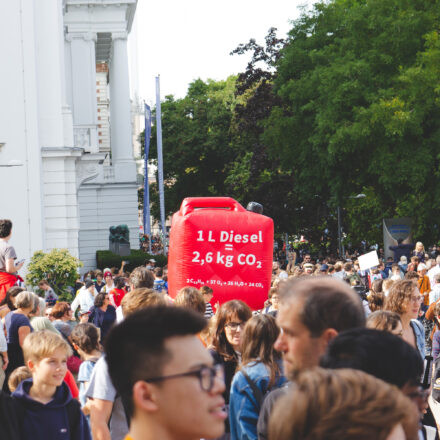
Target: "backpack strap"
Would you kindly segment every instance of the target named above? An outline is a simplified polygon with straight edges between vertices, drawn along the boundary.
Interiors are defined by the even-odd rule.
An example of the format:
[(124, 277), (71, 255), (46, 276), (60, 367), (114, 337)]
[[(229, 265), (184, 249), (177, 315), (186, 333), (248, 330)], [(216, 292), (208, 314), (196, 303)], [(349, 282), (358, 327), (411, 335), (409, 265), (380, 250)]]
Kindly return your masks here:
[(260, 407), (261, 408), (264, 398), (262, 391), (258, 388), (256, 384), (244, 370), (241, 370), (241, 372), (245, 378), (247, 382), (251, 388), (255, 399)]

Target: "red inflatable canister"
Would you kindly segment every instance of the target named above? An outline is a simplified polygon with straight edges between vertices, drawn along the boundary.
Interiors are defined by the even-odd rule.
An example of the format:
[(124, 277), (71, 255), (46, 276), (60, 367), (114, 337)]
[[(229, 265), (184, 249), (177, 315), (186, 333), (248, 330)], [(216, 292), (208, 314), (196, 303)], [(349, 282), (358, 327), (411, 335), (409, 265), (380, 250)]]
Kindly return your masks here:
[(253, 309), (262, 308), (270, 287), (272, 267), (274, 226), (271, 218), (245, 210), (237, 201), (228, 197), (215, 197), (211, 198), (185, 198), (178, 213), (173, 214), (170, 236), (168, 268), (168, 282), (170, 295), (174, 298), (181, 287), (190, 286), (198, 288), (203, 285), (207, 285), (214, 290), (213, 302), (223, 303), (233, 299), (242, 299)]

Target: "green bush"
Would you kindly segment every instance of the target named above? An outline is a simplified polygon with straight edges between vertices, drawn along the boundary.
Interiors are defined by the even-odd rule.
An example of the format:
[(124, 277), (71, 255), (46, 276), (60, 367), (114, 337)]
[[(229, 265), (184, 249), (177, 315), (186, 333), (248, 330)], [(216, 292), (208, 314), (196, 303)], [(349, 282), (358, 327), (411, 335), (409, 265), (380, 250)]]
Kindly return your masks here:
[(156, 260), (156, 267), (164, 267), (167, 263), (167, 257), (163, 255), (153, 255), (146, 253), (139, 249), (137, 250), (131, 250), (130, 255), (122, 257), (108, 250), (100, 250), (96, 251), (96, 259), (97, 267), (102, 270), (105, 268), (110, 268), (115, 267), (120, 268), (122, 261), (128, 261), (129, 263), (125, 266), (126, 270), (131, 272), (135, 267), (141, 266), (145, 264), (146, 260), (152, 258)]
[(40, 250), (35, 252), (30, 261), (28, 268), (28, 272), (26, 276), (26, 283), (37, 289), (39, 281), (46, 279), (61, 300), (71, 301), (72, 297), (69, 288), (74, 286), (78, 276), (78, 269), (83, 265), (81, 261), (71, 255), (67, 249), (53, 249), (47, 253)]

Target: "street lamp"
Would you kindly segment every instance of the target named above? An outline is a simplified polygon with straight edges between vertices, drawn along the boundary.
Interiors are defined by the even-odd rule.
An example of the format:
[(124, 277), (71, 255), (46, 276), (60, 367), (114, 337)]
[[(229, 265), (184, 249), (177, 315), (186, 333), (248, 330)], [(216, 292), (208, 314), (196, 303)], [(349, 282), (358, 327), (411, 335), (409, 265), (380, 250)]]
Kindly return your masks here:
[[(340, 206), (338, 205), (337, 209), (338, 229), (338, 248), (339, 254), (341, 257), (345, 254), (345, 250), (342, 244), (342, 231)], [(354, 196), (350, 196), (346, 198), (348, 199), (359, 199), (367, 197), (365, 194), (361, 193)]]

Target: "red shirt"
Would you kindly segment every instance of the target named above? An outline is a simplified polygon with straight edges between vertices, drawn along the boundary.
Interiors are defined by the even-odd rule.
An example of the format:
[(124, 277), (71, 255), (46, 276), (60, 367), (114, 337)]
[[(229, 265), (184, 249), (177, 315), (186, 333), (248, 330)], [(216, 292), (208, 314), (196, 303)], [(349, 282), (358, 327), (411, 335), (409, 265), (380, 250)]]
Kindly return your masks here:
[(114, 307), (119, 307), (120, 304), (122, 300), (126, 293), (127, 292), (123, 289), (119, 289), (115, 288), (111, 290), (109, 294), (110, 302)]
[(68, 369), (64, 378), (64, 382), (67, 384), (74, 399), (77, 399), (79, 395), (79, 390), (77, 386), (74, 378), (72, 374)]

